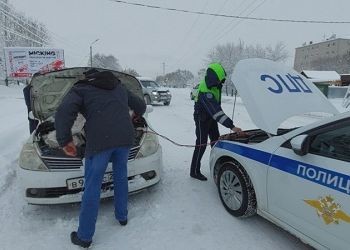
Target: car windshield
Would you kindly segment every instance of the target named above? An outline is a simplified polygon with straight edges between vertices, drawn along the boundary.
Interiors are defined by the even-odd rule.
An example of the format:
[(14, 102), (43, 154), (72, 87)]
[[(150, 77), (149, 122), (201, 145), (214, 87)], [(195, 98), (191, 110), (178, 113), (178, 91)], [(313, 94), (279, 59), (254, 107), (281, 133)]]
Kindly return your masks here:
[(158, 88), (159, 86), (156, 82), (152, 81), (148, 81), (142, 80), (141, 82), (144, 87), (149, 88)]

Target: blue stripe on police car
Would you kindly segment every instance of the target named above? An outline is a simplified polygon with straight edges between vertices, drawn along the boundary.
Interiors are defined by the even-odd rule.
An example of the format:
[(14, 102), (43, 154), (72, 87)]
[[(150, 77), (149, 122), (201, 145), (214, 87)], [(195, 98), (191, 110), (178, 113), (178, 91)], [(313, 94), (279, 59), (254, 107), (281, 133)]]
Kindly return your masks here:
[(234, 144), (222, 141), (216, 143), (215, 147), (227, 150), (235, 153), (245, 157), (280, 170), (287, 173), (297, 176), (310, 181), (327, 187), (340, 192), (350, 195), (350, 176), (323, 168), (284, 157), (277, 155), (273, 155), (269, 153), (241, 145)]

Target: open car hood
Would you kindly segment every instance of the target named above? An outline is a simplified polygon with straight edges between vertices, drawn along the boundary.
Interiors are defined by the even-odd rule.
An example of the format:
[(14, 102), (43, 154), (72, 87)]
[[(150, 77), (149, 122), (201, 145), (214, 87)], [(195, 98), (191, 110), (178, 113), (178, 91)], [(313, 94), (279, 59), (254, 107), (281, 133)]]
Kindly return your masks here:
[[(41, 120), (45, 120), (54, 114), (57, 108), (66, 94), (77, 81), (85, 78), (83, 73), (92, 68), (89, 67), (80, 67), (78, 68), (67, 68), (62, 70), (50, 72), (42, 74), (37, 73), (33, 77), (30, 83), (32, 85), (31, 94), (32, 109), (34, 117)], [(128, 89), (135, 94), (143, 98), (142, 89), (140, 84), (136, 78), (130, 75), (112, 70), (108, 70), (114, 73), (127, 88)], [(98, 70), (106, 70), (108, 69), (103, 69), (95, 68)]]
[(259, 59), (255, 58), (242, 60), (237, 63), (233, 72), (231, 79), (244, 103), (247, 110), (252, 120), (257, 127), (271, 134), (277, 134), (278, 127), (287, 119), (294, 116), (312, 112), (321, 112), (335, 114), (339, 113), (336, 109), (313, 83), (300, 74), (282, 64), (265, 59)]

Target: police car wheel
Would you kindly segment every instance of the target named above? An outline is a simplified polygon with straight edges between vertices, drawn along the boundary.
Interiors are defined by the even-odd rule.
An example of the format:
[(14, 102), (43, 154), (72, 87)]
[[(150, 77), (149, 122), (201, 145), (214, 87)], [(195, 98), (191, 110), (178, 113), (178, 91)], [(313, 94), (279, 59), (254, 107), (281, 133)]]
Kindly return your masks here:
[(218, 189), (221, 200), (226, 210), (231, 214), (236, 217), (247, 217), (256, 214), (256, 199), (254, 189), (251, 184), (250, 180), (248, 176), (236, 163), (232, 162), (227, 162), (222, 165), (219, 171), (218, 178)]

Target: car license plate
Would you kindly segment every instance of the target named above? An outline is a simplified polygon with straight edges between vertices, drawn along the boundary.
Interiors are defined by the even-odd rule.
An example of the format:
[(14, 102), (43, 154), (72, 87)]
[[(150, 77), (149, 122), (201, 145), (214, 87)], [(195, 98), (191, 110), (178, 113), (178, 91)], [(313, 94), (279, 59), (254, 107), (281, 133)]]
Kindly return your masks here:
[[(68, 179), (66, 180), (67, 188), (70, 190), (79, 189), (84, 187), (84, 177), (80, 177), (78, 178)], [(113, 173), (111, 172), (107, 172), (106, 174), (105, 172), (102, 183), (109, 183), (113, 182)]]

